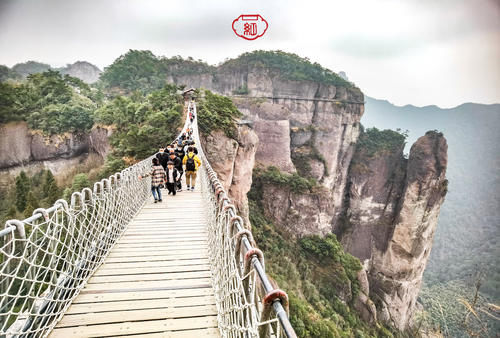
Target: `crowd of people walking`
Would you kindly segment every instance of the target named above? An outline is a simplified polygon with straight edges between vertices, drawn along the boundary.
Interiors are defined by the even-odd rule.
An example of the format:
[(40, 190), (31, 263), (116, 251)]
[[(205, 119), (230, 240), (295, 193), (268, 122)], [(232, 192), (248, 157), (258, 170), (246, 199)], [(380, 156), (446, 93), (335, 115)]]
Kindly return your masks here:
[(165, 148), (161, 147), (156, 155), (152, 160), (152, 166), (151, 171), (146, 174), (139, 177), (140, 179), (151, 176), (151, 189), (154, 200), (154, 203), (162, 202), (162, 194), (161, 189), (165, 187), (168, 191), (168, 195), (175, 195), (182, 190), (182, 177), (185, 176), (186, 186), (186, 191), (195, 191), (197, 172), (202, 163), (198, 156), (198, 151), (193, 136), (193, 131), (191, 126), (195, 118), (194, 111), (190, 105), (189, 114), (190, 126), (173, 142)]

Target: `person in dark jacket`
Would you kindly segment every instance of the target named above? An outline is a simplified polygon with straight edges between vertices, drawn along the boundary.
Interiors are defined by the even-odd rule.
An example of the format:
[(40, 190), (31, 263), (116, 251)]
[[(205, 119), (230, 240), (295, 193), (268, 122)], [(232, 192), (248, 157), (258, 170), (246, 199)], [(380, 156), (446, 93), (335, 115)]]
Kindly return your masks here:
[(165, 152), (164, 148), (160, 148), (158, 153), (156, 155), (157, 160), (158, 158), (159, 163), (164, 169), (165, 170), (167, 166), (167, 163), (169, 158), (168, 153)]
[(177, 191), (182, 191), (182, 181), (181, 179), (184, 174), (184, 170), (182, 166), (182, 160), (184, 159), (184, 155), (186, 155), (182, 146), (183, 145), (178, 145), (176, 149), (175, 150), (175, 155), (180, 161), (181, 159), (181, 164), (180, 168), (176, 166), (175, 166), (180, 175), (179, 180), (177, 183)]
[(167, 190), (168, 188), (168, 194), (176, 195), (176, 184), (180, 179), (180, 178), (179, 174), (172, 161), (169, 161), (167, 164), (166, 175), (166, 179), (165, 179)]
[(182, 191), (182, 184), (181, 179), (184, 172), (183, 170), (183, 166), (181, 158), (180, 158), (173, 152), (171, 152), (169, 156), (169, 161), (173, 163), (174, 168), (178, 170), (177, 171), (179, 175), (179, 177), (176, 183), (177, 189), (178, 191)]

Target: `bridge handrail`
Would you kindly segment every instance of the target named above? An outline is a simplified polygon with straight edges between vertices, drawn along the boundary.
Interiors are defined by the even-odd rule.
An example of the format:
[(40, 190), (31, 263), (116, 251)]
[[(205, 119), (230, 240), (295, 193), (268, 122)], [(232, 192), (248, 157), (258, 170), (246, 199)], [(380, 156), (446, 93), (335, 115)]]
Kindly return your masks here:
[[(32, 216), (22, 220), (7, 220), (4, 229), (0, 231), (0, 336), (12, 337), (35, 336), (47, 336), (91, 276), (104, 261), (108, 254), (127, 227), (128, 223), (141, 208), (150, 195), (150, 178), (140, 180), (138, 176), (148, 171), (155, 154), (139, 162), (94, 184), (93, 189), (86, 188), (79, 192), (72, 193), (70, 203), (63, 199), (57, 200), (53, 206), (47, 209), (39, 208), (34, 211)], [(188, 123), (187, 119), (179, 136), (186, 130)]]
[[(217, 209), (220, 212), (226, 210), (229, 216), (226, 220), (230, 224), (225, 224), (224, 229), (230, 229), (225, 235), (235, 238), (233, 244), (235, 252), (236, 263), (241, 268), (240, 275), (243, 280), (248, 277), (250, 265), (257, 274), (258, 280), (255, 284), (243, 287), (249, 288), (253, 287), (253, 292), (257, 292), (257, 284), (263, 288), (264, 294), (262, 298), (256, 294), (257, 301), (262, 301), (262, 304), (256, 302), (255, 309), (261, 315), (257, 324), (259, 327), (258, 337), (264, 337), (270, 334), (274, 330), (274, 335), (278, 336), (282, 333), (287, 337), (296, 337), (296, 334), (289, 320), (288, 313), (288, 297), (285, 292), (274, 287), (265, 272), (264, 259), (263, 253), (255, 247), (255, 243), (251, 231), (245, 228), (242, 218), (238, 216), (235, 208), (204, 153), (198, 130), (197, 117), (192, 124), (194, 138), (197, 145), (198, 155), (201, 159), (202, 163), (201, 172), (208, 178), (211, 190), (215, 197), (215, 202), (220, 205)], [(271, 313), (272, 308), (280, 325), (273, 328), (268, 327), (274, 322), (270, 319)], [(195, 103), (190, 101), (190, 108), (192, 106), (196, 117), (198, 116)], [(237, 329), (233, 323), (232, 329)], [(250, 291), (244, 290), (249, 295)], [(232, 230), (236, 226), (236, 231)]]

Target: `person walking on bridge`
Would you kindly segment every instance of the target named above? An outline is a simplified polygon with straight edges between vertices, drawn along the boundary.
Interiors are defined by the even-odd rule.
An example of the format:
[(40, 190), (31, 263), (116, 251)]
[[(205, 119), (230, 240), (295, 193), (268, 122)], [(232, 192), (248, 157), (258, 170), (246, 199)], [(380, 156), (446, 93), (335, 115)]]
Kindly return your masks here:
[(197, 155), (194, 152), (194, 150), (192, 146), (188, 147), (188, 151), (183, 160), (183, 164), (185, 165), (186, 180), (187, 190), (194, 191), (198, 168), (201, 166), (201, 162)]
[(167, 166), (168, 158), (168, 153), (166, 153), (164, 148), (159, 148), (159, 152), (156, 154), (156, 158), (158, 158), (159, 162), (159, 163), (164, 169), (165, 170)]
[(159, 161), (156, 157), (151, 160), (153, 165), (151, 171), (147, 174), (143, 176), (140, 175), (139, 178), (140, 179), (150, 176), (152, 177), (151, 185), (151, 189), (154, 199), (154, 203), (162, 202), (161, 188), (162, 188), (164, 183), (166, 179), (166, 175), (165, 171), (161, 165), (160, 166)]
[[(180, 180), (180, 176), (177, 169), (174, 167), (174, 163), (173, 161), (169, 161), (167, 165), (166, 176), (166, 186), (168, 190), (168, 195), (172, 194), (174, 197), (176, 194), (176, 183)], [(171, 156), (172, 154), (175, 158), (175, 154), (171, 153)], [(174, 159), (179, 160), (180, 163), (180, 159), (176, 158)]]
[[(177, 171), (178, 173), (178, 177), (175, 183), (176, 183), (176, 187), (177, 191), (181, 191), (182, 187), (181, 178), (184, 172), (183, 167), (182, 160), (173, 152), (171, 152), (169, 156), (169, 163), (172, 162), (173, 166)], [(167, 175), (168, 177), (168, 173), (167, 171)]]

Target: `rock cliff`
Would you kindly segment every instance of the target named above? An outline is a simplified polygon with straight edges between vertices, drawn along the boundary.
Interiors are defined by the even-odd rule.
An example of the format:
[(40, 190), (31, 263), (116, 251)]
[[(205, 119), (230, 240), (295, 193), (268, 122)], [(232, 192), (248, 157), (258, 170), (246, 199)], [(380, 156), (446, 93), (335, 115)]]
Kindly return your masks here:
[(238, 126), (236, 139), (228, 138), (221, 130), (208, 135), (203, 135), (201, 140), (207, 157), (232, 201), (238, 209), (240, 215), (249, 227), (248, 212), (248, 205), (247, 194), (250, 189), (252, 181), (252, 175), (258, 143), (258, 135), (246, 125)]
[[(232, 96), (244, 119), (251, 121), (253, 131), (245, 127), (246, 132), (255, 134), (250, 143), (240, 142), (241, 126), (237, 140), (230, 140), (220, 132), (204, 136), (205, 148), (209, 151), (208, 157), (243, 214), (247, 216), (246, 195), (250, 188), (248, 176), (241, 181), (235, 173), (249, 175), (254, 167), (276, 166), (282, 171), (316, 179), (318, 183), (310, 192), (297, 193), (286, 187), (269, 184), (262, 187), (264, 214), (294, 238), (315, 234), (325, 235), (334, 232), (341, 240), (346, 250), (360, 259), (365, 267), (358, 277), (362, 292), (354, 301), (354, 305), (366, 321), (383, 320), (402, 330), (411, 325), (424, 270), (431, 247), (440, 207), (446, 193), (446, 141), (441, 134), (430, 132), (418, 140), (413, 146), (408, 160), (403, 157), (404, 144), (369, 156), (356, 146), (361, 131), (360, 122), (364, 109), (362, 92), (354, 86), (336, 86), (318, 82), (284, 79), (279, 72), (263, 67), (229, 67), (219, 66), (214, 74), (191, 75), (173, 79), (176, 83), (194, 87), (198, 85), (219, 93)], [(241, 90), (247, 95), (232, 95)], [(243, 149), (242, 156), (235, 160)]]
[(62, 171), (75, 165), (75, 161), (63, 161), (83, 157), (91, 153), (95, 153), (104, 158), (110, 150), (109, 137), (112, 131), (108, 128), (96, 126), (88, 133), (75, 134), (69, 133), (58, 135), (47, 136), (38, 131), (30, 130), (28, 126), (25, 122), (11, 122), (11, 123), (0, 125), (0, 170), (3, 176), (17, 173), (21, 167), (29, 166), (38, 163), (43, 163), (43, 168), (49, 168), (57, 173)]
[(362, 260), (368, 262), (367, 270), (370, 287), (370, 297), (377, 305), (379, 319), (389, 322), (400, 329), (405, 329), (412, 320), (423, 274), (431, 249), (440, 209), (446, 193), (447, 181), (445, 177), (447, 161), (447, 144), (441, 133), (429, 132), (424, 136), (420, 137), (411, 148), (408, 160), (403, 157), (403, 145), (393, 150), (369, 156), (359, 148), (350, 169), (347, 195), (346, 222), (343, 228), (335, 229), (345, 249)]

